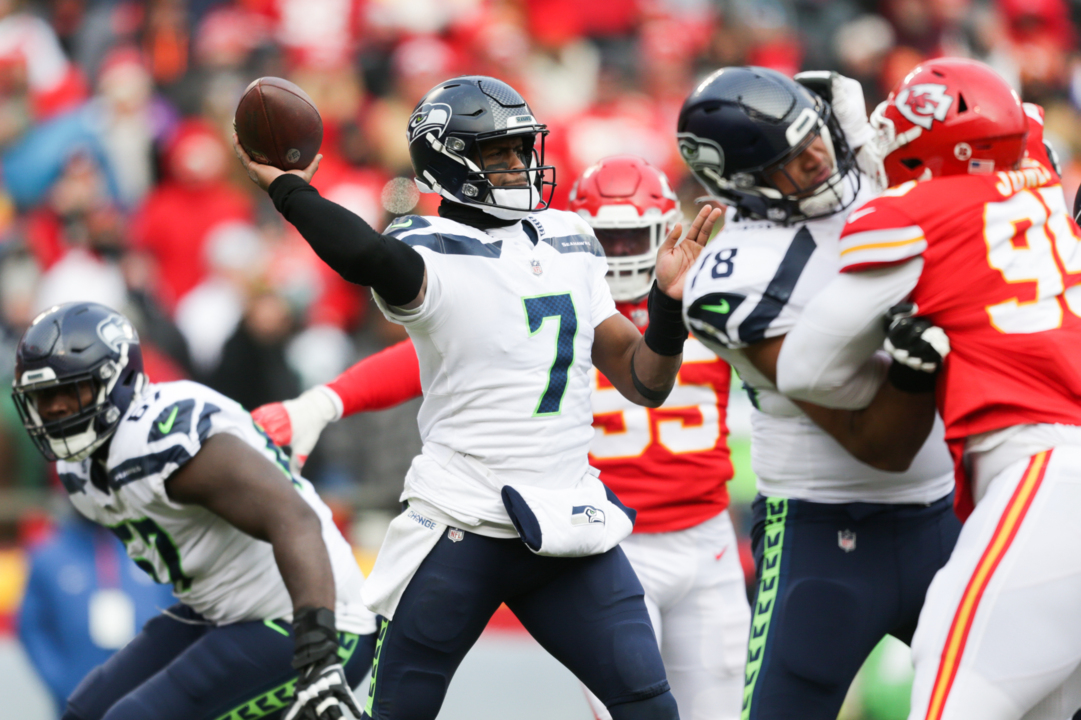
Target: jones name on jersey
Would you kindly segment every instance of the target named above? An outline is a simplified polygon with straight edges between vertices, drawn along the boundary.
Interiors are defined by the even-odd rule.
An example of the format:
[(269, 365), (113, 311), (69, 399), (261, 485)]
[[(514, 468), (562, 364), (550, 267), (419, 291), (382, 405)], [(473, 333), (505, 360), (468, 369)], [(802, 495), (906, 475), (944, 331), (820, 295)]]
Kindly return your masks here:
[(332, 522), (331, 514), (307, 480), (291, 475), (285, 457), (238, 403), (204, 386), (188, 381), (150, 384), (141, 396), (133, 400), (111, 439), (105, 465), (92, 458), (77, 462), (58, 462), (57, 471), (76, 509), (91, 520), (109, 527), (123, 541), (130, 557), (157, 582), (172, 584), (175, 597), (215, 624), (292, 617), (292, 603), (277, 567), (271, 545), (247, 535), (204, 507), (173, 502), (166, 492), (166, 480), (195, 456), (209, 437), (226, 432), (246, 442), (282, 470), (282, 482), (291, 482), (319, 517), (336, 582), (336, 617), (339, 630), (364, 634), (374, 632), (374, 617), (360, 604), (359, 595), (363, 579), (350, 548)]
[[(762, 494), (831, 503), (873, 500), (894, 503), (932, 502), (949, 493), (952, 465), (944, 445), (940, 420), (908, 472), (886, 474), (858, 461), (812, 421), (745, 357), (743, 347), (787, 334), (809, 301), (838, 274), (841, 266), (838, 240), (848, 215), (843, 212), (791, 226), (738, 217), (727, 222), (690, 270), (684, 300), (684, 316), (693, 335), (736, 368), (752, 400), (752, 462)], [(874, 197), (866, 180), (853, 205), (857, 206)]]

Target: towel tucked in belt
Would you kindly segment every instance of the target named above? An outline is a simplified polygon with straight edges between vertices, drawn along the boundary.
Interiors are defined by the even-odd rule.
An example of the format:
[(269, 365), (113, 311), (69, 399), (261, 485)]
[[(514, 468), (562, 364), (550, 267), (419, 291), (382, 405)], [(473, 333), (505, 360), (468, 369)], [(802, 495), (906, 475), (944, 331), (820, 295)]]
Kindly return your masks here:
[(533, 486), (504, 486), (501, 491), (503, 503), (520, 537), (530, 550), (539, 555), (562, 557), (578, 557), (604, 553), (613, 548), (632, 532), (637, 512), (623, 505), (615, 494), (590, 471), (574, 488), (551, 489)]

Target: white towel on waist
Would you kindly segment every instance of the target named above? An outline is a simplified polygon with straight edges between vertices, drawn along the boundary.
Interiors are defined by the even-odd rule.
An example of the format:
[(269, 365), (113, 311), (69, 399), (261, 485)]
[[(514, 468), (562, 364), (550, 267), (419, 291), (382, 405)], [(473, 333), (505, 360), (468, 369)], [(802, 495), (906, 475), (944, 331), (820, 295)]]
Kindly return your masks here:
[(503, 502), (519, 535), (530, 550), (539, 555), (561, 557), (578, 557), (604, 553), (613, 548), (632, 532), (636, 511), (624, 506), (615, 495), (597, 477), (596, 470), (591, 468), (578, 484), (570, 488), (553, 489), (534, 486), (504, 486), (501, 491)]

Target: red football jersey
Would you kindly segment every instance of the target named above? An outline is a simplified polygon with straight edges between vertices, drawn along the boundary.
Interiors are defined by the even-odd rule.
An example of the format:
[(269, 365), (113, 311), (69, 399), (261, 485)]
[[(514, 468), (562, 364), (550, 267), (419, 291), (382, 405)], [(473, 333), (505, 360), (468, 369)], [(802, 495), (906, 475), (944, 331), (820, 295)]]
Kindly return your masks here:
[[(730, 366), (692, 337), (684, 345), (683, 361), (675, 387), (661, 408), (651, 409), (632, 404), (597, 370), (593, 369), (594, 390), (592, 399), (595, 434), (590, 453), (590, 464), (601, 471), (601, 480), (628, 506), (638, 511), (634, 531), (651, 533), (676, 531), (697, 525), (727, 509), (729, 499), (726, 484), (734, 476), (727, 441), (726, 413), (731, 375)], [(639, 303), (618, 303), (617, 308), (641, 329), (647, 321), (646, 301)]]
[[(900, 185), (851, 213), (841, 237), (842, 270), (851, 272), (904, 261), (922, 254), (925, 266), (911, 298), (918, 306), (918, 313), (944, 329), (952, 343), (938, 387), (938, 406), (946, 425), (946, 436), (958, 467), (965, 437), (1019, 424), (1050, 423), (1081, 425), (1081, 235), (1070, 215), (1060, 184), (1042, 145), (1042, 111), (1026, 104), (1030, 120), (1027, 156), (1019, 170), (986, 174), (956, 175)], [(959, 483), (958, 510), (963, 513), (969, 503), (967, 482)]]

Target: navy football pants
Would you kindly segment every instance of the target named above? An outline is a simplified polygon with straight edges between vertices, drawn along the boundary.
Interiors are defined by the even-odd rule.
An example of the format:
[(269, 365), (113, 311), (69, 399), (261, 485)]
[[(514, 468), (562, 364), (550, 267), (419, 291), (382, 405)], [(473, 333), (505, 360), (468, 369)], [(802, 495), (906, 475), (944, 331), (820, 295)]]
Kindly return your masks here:
[(365, 715), (380, 720), (433, 720), (437, 715), (454, 672), (501, 603), (506, 603), (534, 638), (602, 700), (616, 720), (674, 720), (678, 718), (644, 600), (642, 585), (619, 547), (604, 554), (577, 558), (556, 558), (534, 555), (519, 539), (494, 539), (467, 532), (455, 543), (445, 533), (420, 566), (398, 604), (393, 621), (382, 620)]
[[(105, 663), (91, 671), (69, 698), (64, 720), (277, 720), (292, 700), (297, 672), (290, 667), (294, 649), (291, 624), (284, 621), (246, 622), (218, 627), (205, 624), (195, 612), (181, 604), (148, 621), (141, 632)], [(348, 680), (354, 686), (360, 682), (370, 667), (376, 636), (339, 633), (340, 653)]]
[(855, 674), (871, 651), (887, 633), (909, 644), (931, 579), (948, 560), (961, 528), (952, 509), (953, 494), (928, 505), (901, 505), (861, 503), (830, 505), (799, 500), (757, 497), (753, 504), (754, 520), (752, 540), (758, 578), (744, 689), (744, 717), (753, 720), (835, 720)]

